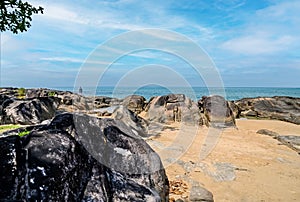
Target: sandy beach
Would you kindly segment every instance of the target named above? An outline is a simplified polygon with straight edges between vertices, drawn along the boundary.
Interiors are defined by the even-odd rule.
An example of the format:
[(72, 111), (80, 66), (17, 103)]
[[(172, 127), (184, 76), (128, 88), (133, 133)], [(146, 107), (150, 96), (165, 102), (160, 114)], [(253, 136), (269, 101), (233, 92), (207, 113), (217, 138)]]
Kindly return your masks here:
[(181, 187), (178, 193), (170, 192), (170, 199), (178, 199), (189, 200), (189, 191), (193, 185), (198, 183), (212, 193), (215, 201), (294, 201), (298, 201), (300, 197), (300, 157), (298, 153), (269, 136), (256, 133), (259, 129), (267, 129), (278, 133), (281, 135), (293, 135), (300, 136), (300, 125), (297, 125), (285, 122), (272, 120), (237, 120), (237, 128), (227, 128), (223, 130), (217, 144), (213, 150), (204, 160), (200, 161), (199, 156), (201, 148), (204, 142), (209, 129), (206, 127), (200, 127), (192, 144), (176, 162), (171, 164), (168, 163), (168, 156), (162, 148), (162, 144), (166, 147), (171, 144), (180, 146), (177, 137), (180, 125), (177, 123), (171, 124), (156, 137), (152, 137), (147, 141), (152, 147), (161, 157), (166, 168), (167, 175), (171, 183), (182, 182), (187, 184), (188, 190)]

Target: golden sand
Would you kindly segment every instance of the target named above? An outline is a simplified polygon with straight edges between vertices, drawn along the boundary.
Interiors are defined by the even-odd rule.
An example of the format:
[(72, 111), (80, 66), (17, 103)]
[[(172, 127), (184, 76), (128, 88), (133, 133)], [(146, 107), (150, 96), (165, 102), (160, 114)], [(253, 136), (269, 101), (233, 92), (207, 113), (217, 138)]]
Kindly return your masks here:
[[(185, 134), (192, 133), (193, 129), (189, 132), (187, 128), (185, 133), (179, 133), (180, 129), (179, 123), (170, 125), (157, 136), (146, 141), (157, 151), (163, 160), (169, 180), (173, 183), (180, 181), (188, 184), (189, 189), (194, 183), (199, 182), (202, 186), (213, 193), (214, 201), (246, 201), (300, 201), (300, 155), (296, 152), (269, 136), (259, 134), (255, 133), (260, 129), (268, 129), (283, 135), (295, 135), (300, 136), (300, 125), (293, 124), (280, 121), (268, 120), (237, 120), (237, 129), (233, 128), (224, 129), (221, 133), (217, 143), (213, 150), (204, 160), (200, 160), (199, 155), (209, 129), (205, 127), (200, 127), (196, 133), (195, 137), (190, 147), (183, 151), (179, 149), (181, 143), (185, 145), (184, 140), (188, 141), (189, 135), (184, 138), (177, 138)], [(188, 200), (189, 190), (184, 189), (184, 193), (171, 193), (170, 197), (175, 199), (180, 198)], [(172, 152), (176, 154), (178, 158), (177, 162), (173, 163), (169, 162), (168, 157), (173, 157)], [(178, 149), (183, 155), (179, 157)]]

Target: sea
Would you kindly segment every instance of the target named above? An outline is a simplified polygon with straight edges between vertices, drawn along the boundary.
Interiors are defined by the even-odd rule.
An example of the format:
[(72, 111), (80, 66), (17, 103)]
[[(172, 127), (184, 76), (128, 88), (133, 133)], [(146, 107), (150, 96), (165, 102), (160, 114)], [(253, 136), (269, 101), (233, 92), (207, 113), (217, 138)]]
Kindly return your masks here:
[[(144, 96), (148, 101), (152, 96), (157, 96), (171, 94), (184, 94), (194, 100), (199, 100), (202, 96), (215, 95), (221, 95), (228, 100), (238, 100), (244, 98), (262, 97), (285, 96), (296, 97), (300, 98), (300, 88), (291, 88), (269, 87), (232, 87), (216, 88), (196, 87), (170, 87), (154, 86), (132, 87), (124, 87), (102, 86), (98, 86), (97, 88), (87, 87), (83, 87), (83, 94), (87, 96), (104, 96), (118, 98), (123, 98), (129, 95), (139, 95)], [(78, 93), (78, 89), (71, 87), (54, 87), (58, 90), (69, 91)]]

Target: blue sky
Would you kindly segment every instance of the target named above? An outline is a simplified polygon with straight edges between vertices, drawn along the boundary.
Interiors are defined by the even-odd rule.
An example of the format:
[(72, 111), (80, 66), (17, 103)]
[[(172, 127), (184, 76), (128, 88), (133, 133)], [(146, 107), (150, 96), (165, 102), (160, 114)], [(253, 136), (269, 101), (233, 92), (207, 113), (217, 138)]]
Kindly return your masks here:
[[(197, 44), (211, 57), (222, 77), (225, 86), (234, 86), (241, 87), (245, 86), (282, 87), (300, 87), (300, 1), (296, 0), (197, 0), (149, 0), (145, 1), (137, 0), (70, 0), (32, 1), (28, 0), (35, 5), (41, 5), (45, 8), (44, 15), (34, 15), (32, 26), (28, 32), (15, 35), (7, 32), (1, 33), (1, 86), (48, 87), (73, 86), (77, 77), (78, 72), (85, 60), (97, 46), (114, 37), (125, 32), (153, 28), (170, 30), (181, 34), (191, 39)], [(183, 76), (191, 85), (200, 86), (204, 84), (191, 66), (176, 56), (155, 50), (149, 50), (130, 54), (123, 57), (111, 65), (101, 84), (110, 86), (115, 85), (126, 72), (148, 65), (167, 66)], [(163, 76), (156, 72), (147, 71), (147, 75), (135, 76), (136, 81), (143, 80), (143, 76), (152, 77)], [(166, 75), (166, 79), (170, 79), (170, 85), (181, 86)], [(134, 81), (129, 84), (134, 86)]]

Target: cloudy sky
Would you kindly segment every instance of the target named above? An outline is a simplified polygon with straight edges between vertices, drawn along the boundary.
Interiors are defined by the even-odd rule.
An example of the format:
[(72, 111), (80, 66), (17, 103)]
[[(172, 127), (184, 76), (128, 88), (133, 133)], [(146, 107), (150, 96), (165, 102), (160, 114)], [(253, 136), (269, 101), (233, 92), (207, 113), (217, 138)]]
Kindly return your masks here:
[[(28, 0), (31, 4), (44, 6), (44, 14), (34, 16), (32, 26), (28, 32), (16, 35), (6, 32), (1, 34), (1, 86), (52, 87), (73, 86), (75, 82), (81, 67), (86, 63), (86, 59), (101, 45), (119, 35), (127, 32), (152, 28), (173, 31), (175, 36), (152, 35), (158, 38), (172, 41), (177, 44), (175, 34), (179, 34), (191, 40), (205, 51), (215, 65), (222, 78), (225, 86), (250, 87), (300, 87), (300, 1), (296, 0), (167, 0), (68, 0), (34, 1)], [(180, 75), (189, 83), (196, 86), (204, 85), (199, 76), (188, 62), (175, 55), (157, 50), (141, 50), (121, 57), (111, 65), (103, 78), (101, 85), (113, 86), (130, 71), (136, 71), (136, 75), (128, 85), (135, 85), (134, 81), (140, 81), (150, 77), (154, 79), (158, 76), (170, 81), (170, 85), (180, 86), (181, 82), (173, 81), (169, 74), (163, 71), (168, 68)], [(110, 64), (102, 58), (93, 58), (94, 68), (101, 68)], [(121, 43), (113, 47), (115, 52), (123, 48)], [(162, 73), (158, 72), (159, 67), (163, 67)], [(142, 72), (140, 67), (149, 68)], [(152, 66), (154, 71), (149, 71)], [(190, 50), (190, 54), (196, 53)], [(142, 43), (139, 39), (135, 41)], [(96, 65), (101, 63), (101, 67)]]

